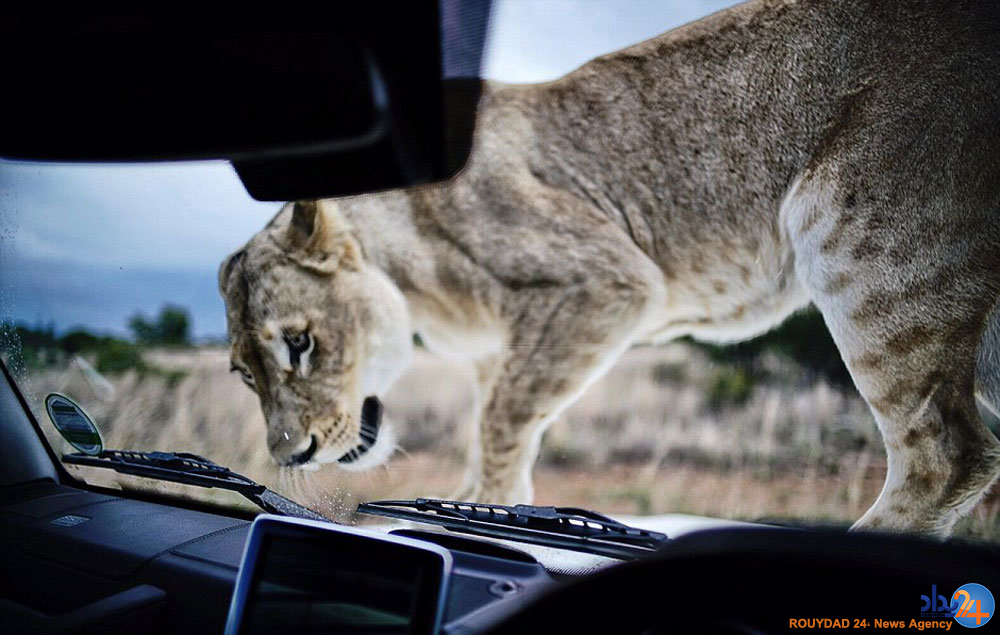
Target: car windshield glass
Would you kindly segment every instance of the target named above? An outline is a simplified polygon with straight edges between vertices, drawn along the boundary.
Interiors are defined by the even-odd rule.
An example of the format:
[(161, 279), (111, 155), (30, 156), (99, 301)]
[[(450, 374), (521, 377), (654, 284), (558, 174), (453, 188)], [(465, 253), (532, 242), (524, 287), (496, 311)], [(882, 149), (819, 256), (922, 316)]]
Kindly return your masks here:
[[(450, 182), (406, 191), (283, 205), (250, 199), (230, 165), (222, 162), (119, 165), (0, 163), (0, 341), (3, 359), (57, 454), (73, 451), (52, 427), (43, 403), (50, 392), (66, 394), (90, 413), (110, 449), (189, 452), (214, 460), (338, 521), (361, 522), (354, 510), (360, 501), (430, 497), (572, 506), (621, 517), (675, 514), (782, 523), (854, 523), (873, 505), (886, 480), (886, 452), (876, 420), (854, 384), (818, 309), (789, 294), (789, 319), (773, 330), (759, 322), (712, 334), (702, 327), (721, 315), (744, 316), (758, 309), (738, 295), (761, 275), (782, 280), (782, 262), (755, 255), (728, 277), (715, 275), (714, 262), (762, 237), (752, 232), (726, 237), (708, 224), (688, 233), (701, 243), (657, 242), (658, 228), (639, 220), (648, 201), (699, 208), (699, 198), (640, 186), (664, 167), (652, 159), (625, 166), (621, 149), (673, 142), (665, 135), (597, 143), (629, 117), (647, 117), (668, 103), (652, 101), (624, 115), (614, 107), (631, 90), (643, 91), (643, 60), (655, 47), (635, 48), (614, 89), (580, 94), (562, 77), (594, 58), (638, 43), (733, 4), (728, 0), (656, 1), (496, 0), (483, 65), (486, 112), (468, 170)], [(89, 483), (249, 506), (236, 494), (153, 481), (77, 465), (66, 468)], [(718, 135), (747, 135), (740, 122), (726, 120), (696, 147), (671, 147), (704, 168), (729, 157)], [(1000, 498), (992, 494), (957, 524), (958, 534), (993, 539), (1000, 535)], [(650, 282), (702, 271), (697, 294)], [(540, 146), (543, 132), (549, 147), (529, 169), (519, 151)], [(657, 327), (650, 297), (679, 311)], [(664, 249), (676, 249), (685, 259), (672, 270), (658, 265)], [(572, 74), (573, 79), (607, 72), (599, 63)], [(996, 432), (997, 417), (981, 406), (982, 419)], [(715, 117), (708, 105), (691, 116)]]

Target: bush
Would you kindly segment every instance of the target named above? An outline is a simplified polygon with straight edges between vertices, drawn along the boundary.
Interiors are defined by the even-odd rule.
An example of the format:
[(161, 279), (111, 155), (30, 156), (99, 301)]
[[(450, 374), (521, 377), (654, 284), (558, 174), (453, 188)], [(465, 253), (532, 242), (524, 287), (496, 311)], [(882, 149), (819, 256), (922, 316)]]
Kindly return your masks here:
[(778, 329), (763, 336), (768, 348), (793, 360), (816, 375), (825, 378), (829, 383), (842, 387), (853, 387), (853, 381), (827, 328), (821, 314), (811, 306), (809, 309), (793, 315)]
[(154, 373), (163, 376), (170, 386), (174, 386), (185, 377), (184, 371), (157, 368), (146, 363), (142, 353), (142, 347), (150, 345), (169, 346), (190, 346), (189, 332), (190, 322), (186, 308), (166, 304), (161, 309), (156, 319), (152, 322), (138, 313), (129, 320), (129, 326), (136, 340), (135, 344), (115, 337), (95, 334), (81, 328), (70, 331), (60, 337), (56, 336), (54, 326), (48, 325), (34, 328), (8, 323), (0, 323), (0, 335), (5, 351), (17, 356), (26, 368), (40, 368), (65, 364), (73, 355), (92, 354), (96, 357), (95, 368), (100, 373), (120, 373), (129, 370)]
[(853, 382), (847, 369), (819, 311), (811, 307), (793, 315), (776, 329), (754, 339), (730, 345), (715, 345), (691, 341), (691, 343), (702, 350), (715, 362), (738, 365), (745, 369), (753, 369), (762, 353), (769, 351), (790, 359), (807, 370), (811, 380), (819, 377), (836, 386), (843, 388), (853, 388)]
[(720, 367), (715, 371), (708, 386), (707, 397), (709, 405), (713, 410), (718, 410), (728, 406), (736, 406), (744, 404), (752, 395), (754, 388), (754, 380), (752, 374), (743, 367), (739, 366)]
[(112, 340), (98, 350), (95, 368), (102, 373), (120, 373), (129, 370), (146, 371), (146, 365), (139, 348), (131, 343), (119, 340)]
[(4, 353), (7, 363), (17, 366), (20, 372), (26, 369), (44, 368), (62, 363), (64, 356), (58, 347), (54, 333), (54, 327), (50, 325), (33, 329), (22, 325), (18, 325), (8, 322), (2, 322), (0, 326), (0, 349)]
[(59, 347), (65, 352), (70, 355), (86, 352), (98, 351), (112, 342), (117, 338), (106, 336), (99, 336), (82, 329), (78, 329), (69, 332), (57, 340)]

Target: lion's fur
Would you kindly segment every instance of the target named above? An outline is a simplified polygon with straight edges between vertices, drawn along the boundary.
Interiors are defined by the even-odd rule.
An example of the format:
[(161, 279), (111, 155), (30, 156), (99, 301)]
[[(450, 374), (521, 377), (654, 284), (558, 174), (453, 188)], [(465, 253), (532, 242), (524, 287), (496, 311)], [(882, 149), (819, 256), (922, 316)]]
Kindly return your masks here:
[[(762, 333), (811, 300), (820, 308), (861, 393), (871, 405), (886, 442), (890, 466), (884, 491), (858, 526), (946, 534), (998, 476), (1000, 445), (980, 421), (973, 402), (975, 390), (996, 410), (1000, 393), (998, 311), (1000, 272), (1000, 7), (988, 2), (777, 0), (751, 2), (593, 61), (556, 82), (534, 85), (485, 84), (471, 159), (459, 177), (443, 185), (321, 203), (310, 212), (325, 235), (307, 235), (291, 221), (296, 214), (310, 218), (308, 205), (287, 207), (222, 269), (221, 287), (227, 300), (234, 359), (266, 377), (258, 389), (272, 432), (294, 430), (297, 444), (319, 416), (341, 436), (354, 433), (362, 393), (342, 387), (360, 377), (380, 338), (397, 338), (412, 325), (432, 350), (478, 364), (482, 397), (464, 496), (501, 502), (531, 499), (530, 470), (543, 429), (631, 344), (685, 335), (727, 341)], [(268, 323), (267, 304), (273, 321), (297, 315), (327, 331), (310, 383), (277, 376), (252, 324)], [(339, 264), (323, 272), (309, 265), (317, 244)], [(344, 355), (340, 370), (320, 364), (328, 354)], [(275, 380), (299, 400), (279, 401)]]

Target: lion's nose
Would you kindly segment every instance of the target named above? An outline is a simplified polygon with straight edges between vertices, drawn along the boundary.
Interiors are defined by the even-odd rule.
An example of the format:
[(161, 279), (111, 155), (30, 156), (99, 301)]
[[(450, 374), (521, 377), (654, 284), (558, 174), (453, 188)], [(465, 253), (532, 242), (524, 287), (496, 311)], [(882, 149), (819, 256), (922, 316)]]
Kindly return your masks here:
[[(317, 451), (318, 444), (315, 435), (310, 435), (300, 443), (298, 447), (292, 448), (272, 448), (272, 455), (274, 455), (277, 462), (284, 466), (292, 466), (301, 465), (309, 462)], [(287, 451), (287, 455), (281, 456), (286, 453)]]

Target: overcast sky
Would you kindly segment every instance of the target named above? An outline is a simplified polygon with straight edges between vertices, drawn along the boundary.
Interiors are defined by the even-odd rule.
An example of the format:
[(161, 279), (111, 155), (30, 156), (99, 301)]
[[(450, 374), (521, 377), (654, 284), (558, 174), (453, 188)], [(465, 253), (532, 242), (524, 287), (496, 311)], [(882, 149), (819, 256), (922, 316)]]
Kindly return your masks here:
[(555, 79), (597, 56), (644, 40), (734, 4), (733, 0), (498, 0), (494, 4), (483, 75), (492, 79), (515, 82), (537, 82)]
[[(127, 317), (139, 310), (152, 315), (165, 301), (184, 305), (192, 311), (195, 334), (214, 337), (224, 333), (223, 307), (215, 289), (215, 272), (221, 259), (258, 231), (279, 207), (274, 203), (258, 203), (248, 196), (228, 163), (208, 163), (123, 166), (85, 166), (0, 163), (0, 319), (53, 324), (61, 331), (80, 324), (104, 332), (124, 332)], [(483, 73), (488, 78), (514, 82), (536, 82), (557, 78), (596, 56), (642, 40), (732, 4), (726, 0), (501, 0), (495, 2)]]

